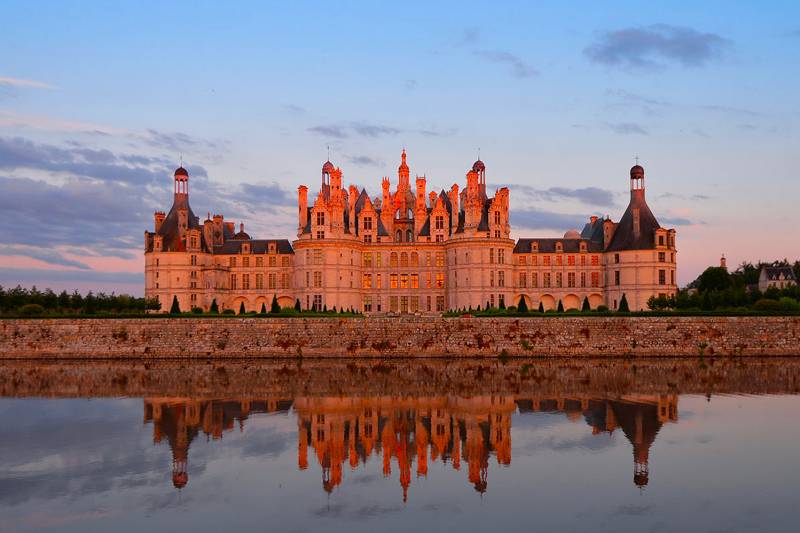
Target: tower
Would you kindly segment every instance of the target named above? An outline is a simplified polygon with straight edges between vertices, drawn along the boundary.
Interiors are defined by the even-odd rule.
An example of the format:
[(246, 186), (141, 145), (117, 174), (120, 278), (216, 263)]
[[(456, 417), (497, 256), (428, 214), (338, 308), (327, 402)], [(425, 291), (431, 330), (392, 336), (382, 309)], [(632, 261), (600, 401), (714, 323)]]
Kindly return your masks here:
[(409, 168), (406, 161), (406, 152), (404, 148), (401, 155), (401, 163), (398, 169), (398, 175), (399, 181), (398, 186), (398, 190), (407, 190), (410, 188), (409, 177), (410, 175)]
[(188, 195), (189, 191), (188, 187), (189, 183), (189, 173), (184, 167), (180, 166), (174, 171), (174, 204), (177, 206), (184, 206), (188, 205)]

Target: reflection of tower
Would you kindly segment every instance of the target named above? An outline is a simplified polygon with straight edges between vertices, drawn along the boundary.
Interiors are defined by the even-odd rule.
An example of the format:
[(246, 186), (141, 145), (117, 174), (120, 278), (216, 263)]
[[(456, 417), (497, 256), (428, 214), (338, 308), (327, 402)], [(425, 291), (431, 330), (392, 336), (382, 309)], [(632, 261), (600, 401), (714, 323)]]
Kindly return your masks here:
[(612, 406), (617, 422), (632, 445), (634, 461), (634, 482), (639, 488), (647, 485), (649, 481), (649, 451), (663, 423), (659, 417), (659, 405), (650, 403), (612, 402)]

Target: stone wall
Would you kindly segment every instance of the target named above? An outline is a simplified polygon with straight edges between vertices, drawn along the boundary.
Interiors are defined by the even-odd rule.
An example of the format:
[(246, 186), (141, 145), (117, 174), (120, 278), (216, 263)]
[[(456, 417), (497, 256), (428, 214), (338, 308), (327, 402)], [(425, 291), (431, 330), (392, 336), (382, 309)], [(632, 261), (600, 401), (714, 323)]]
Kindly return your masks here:
[(18, 319), (0, 320), (0, 359), (27, 358), (150, 358), (173, 357), (196, 358), (287, 357), (496, 357), (502, 353), (517, 356), (800, 356), (800, 316), (786, 317), (549, 317), (527, 318), (427, 318), (413, 317), (391, 318), (160, 318), (138, 319)]

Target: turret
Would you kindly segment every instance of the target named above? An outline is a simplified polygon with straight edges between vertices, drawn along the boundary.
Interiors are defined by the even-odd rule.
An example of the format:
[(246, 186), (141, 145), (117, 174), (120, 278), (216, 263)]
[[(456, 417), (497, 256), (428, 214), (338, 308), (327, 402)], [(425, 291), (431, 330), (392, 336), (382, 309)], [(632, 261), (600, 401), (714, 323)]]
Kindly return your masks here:
[(410, 188), (409, 177), (410, 175), (409, 168), (406, 161), (406, 152), (404, 148), (401, 155), (401, 163), (398, 169), (398, 175), (399, 181), (398, 186), (398, 190), (407, 190)]
[(458, 185), (454, 183), (451, 188), (449, 196), (451, 204), (451, 231), (454, 235), (458, 226), (459, 212), (459, 189)]
[(174, 171), (174, 204), (177, 206), (184, 205), (188, 205), (188, 197), (189, 191), (188, 187), (189, 181), (189, 176), (188, 171), (183, 167), (181, 166)]
[(416, 176), (416, 203), (415, 210), (420, 211), (426, 209), (426, 176)]
[(157, 232), (159, 231), (166, 217), (166, 214), (162, 211), (156, 211), (154, 214), (154, 231)]

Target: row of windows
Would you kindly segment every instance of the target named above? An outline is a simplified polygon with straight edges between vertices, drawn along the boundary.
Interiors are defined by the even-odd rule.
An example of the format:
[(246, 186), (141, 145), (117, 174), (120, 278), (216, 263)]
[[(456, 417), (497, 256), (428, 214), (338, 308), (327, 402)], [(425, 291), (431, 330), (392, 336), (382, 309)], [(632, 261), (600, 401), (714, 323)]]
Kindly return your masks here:
[[(241, 257), (241, 262), (238, 261), (239, 257), (228, 257), (228, 267), (236, 267), (240, 265), (243, 267), (251, 267), (250, 257)], [(277, 267), (277, 256), (271, 255), (273, 256), (268, 256), (268, 267)], [(281, 257), (281, 266), (286, 267), (290, 266), (290, 257), (286, 255)], [(255, 257), (255, 267), (264, 267), (264, 257)], [(193, 260), (192, 265), (196, 264), (195, 260), (195, 256), (192, 256)]]
[[(552, 287), (559, 288), (564, 287), (564, 277), (562, 272), (551, 273), (549, 272), (544, 272), (541, 277), (542, 287), (547, 289)], [(571, 288), (579, 287), (583, 288), (587, 287), (587, 272), (582, 272), (578, 273), (574, 272), (568, 272), (566, 278), (566, 287)], [(530, 288), (538, 288), (540, 278), (537, 272), (529, 273), (521, 272), (518, 278), (518, 287), (523, 288), (529, 287), (528, 282), (530, 281)], [(589, 282), (591, 287), (595, 288), (600, 287), (600, 272), (590, 272)]]
[[(667, 269), (658, 269), (658, 285), (667, 285)], [(669, 270), (670, 280), (670, 284), (675, 286), (676, 282), (676, 276), (674, 270)], [(618, 271), (614, 271), (614, 285), (620, 285), (620, 271), (616, 270)]]
[[(575, 266), (578, 264), (585, 267), (588, 263), (592, 266), (599, 266), (600, 262), (600, 255), (591, 255), (588, 260), (586, 255), (566, 255), (566, 266)], [(541, 258), (541, 264), (545, 266), (552, 266), (550, 265), (560, 266), (564, 265), (564, 255), (543, 255)], [(518, 264), (523, 266), (528, 264), (528, 256), (524, 255), (518, 255)], [(530, 265), (535, 266), (540, 265), (540, 256), (530, 256)]]
[[(288, 273), (281, 273), (279, 278), (276, 273), (269, 273), (267, 277), (267, 284), (266, 288), (271, 289), (288, 289), (290, 285)], [(229, 281), (229, 285), (231, 289), (244, 289), (246, 290), (251, 288), (251, 274), (241, 274), (241, 278), (238, 274), (230, 274)], [(264, 274), (255, 274), (255, 289), (264, 289)], [(241, 285), (238, 283), (241, 279)]]

